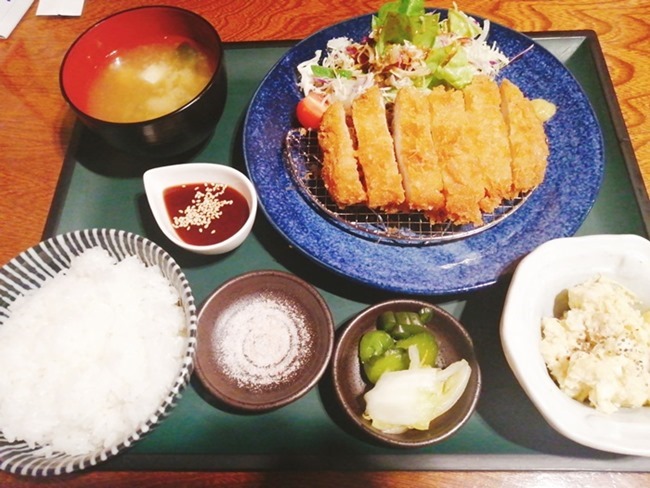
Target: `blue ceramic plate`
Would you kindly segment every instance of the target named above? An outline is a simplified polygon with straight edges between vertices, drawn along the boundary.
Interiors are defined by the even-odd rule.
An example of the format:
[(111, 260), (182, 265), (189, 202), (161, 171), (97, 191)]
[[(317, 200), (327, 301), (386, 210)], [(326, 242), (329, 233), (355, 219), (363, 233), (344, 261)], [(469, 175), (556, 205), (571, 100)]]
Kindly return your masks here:
[(456, 241), (432, 245), (407, 246), (375, 241), (348, 232), (328, 217), (315, 209), (300, 192), (288, 171), (283, 156), (285, 135), (290, 128), (297, 126), (294, 116), (295, 107), (301, 97), (297, 82), (296, 65), (312, 57), (317, 49), (325, 50), (328, 39), (344, 36), (359, 40), (369, 33), (371, 16), (365, 15), (335, 25), (318, 32), (294, 46), (268, 73), (255, 94), (246, 117), (244, 131), (244, 152), (248, 172), (257, 189), (262, 208), (272, 224), (288, 241), (307, 256), (329, 269), (355, 281), (388, 291), (417, 295), (444, 295), (466, 292), (493, 284), (503, 274), (511, 272), (519, 259), (550, 238), (573, 236), (591, 209), (602, 182), (604, 163), (602, 133), (586, 95), (571, 73), (549, 52), (526, 36), (491, 22), (488, 43), (495, 42), (507, 56), (512, 57), (535, 45), (530, 51), (502, 71), (502, 75), (518, 85), (529, 98), (543, 98), (557, 105), (557, 114), (545, 125), (550, 147), (549, 163), (545, 180), (519, 209), (497, 225), (478, 234)]

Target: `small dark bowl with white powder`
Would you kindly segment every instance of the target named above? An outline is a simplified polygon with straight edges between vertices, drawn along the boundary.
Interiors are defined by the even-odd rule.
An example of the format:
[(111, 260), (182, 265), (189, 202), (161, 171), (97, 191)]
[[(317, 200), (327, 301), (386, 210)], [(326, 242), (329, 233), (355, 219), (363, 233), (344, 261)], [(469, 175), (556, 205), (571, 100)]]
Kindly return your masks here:
[(207, 299), (199, 311), (196, 372), (204, 387), (217, 401), (237, 410), (253, 412), (263, 412), (279, 408), (300, 398), (315, 386), (326, 369), (332, 353), (334, 340), (334, 322), (327, 304), (315, 288), (296, 276), (283, 271), (259, 270), (240, 275), (226, 282)]

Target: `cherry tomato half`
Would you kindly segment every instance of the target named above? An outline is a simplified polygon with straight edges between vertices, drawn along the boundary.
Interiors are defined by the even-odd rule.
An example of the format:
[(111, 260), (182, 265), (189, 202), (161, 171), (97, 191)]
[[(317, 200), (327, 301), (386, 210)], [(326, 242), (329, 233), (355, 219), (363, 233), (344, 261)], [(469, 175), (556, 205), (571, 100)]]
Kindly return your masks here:
[(310, 129), (317, 129), (320, 125), (322, 117), (327, 107), (321, 96), (312, 92), (298, 103), (296, 109), (296, 116), (300, 124), (304, 127)]

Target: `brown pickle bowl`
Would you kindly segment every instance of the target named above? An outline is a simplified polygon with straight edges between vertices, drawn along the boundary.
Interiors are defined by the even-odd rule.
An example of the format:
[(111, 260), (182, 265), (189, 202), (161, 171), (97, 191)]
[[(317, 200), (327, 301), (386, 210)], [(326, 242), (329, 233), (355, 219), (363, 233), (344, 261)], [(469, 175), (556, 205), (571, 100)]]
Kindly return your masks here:
[[(330, 309), (317, 290), (305, 281), (287, 272), (274, 270), (259, 270), (242, 274), (229, 280), (210, 295), (200, 309), (198, 319), (196, 372), (204, 388), (215, 399), (218, 407), (241, 412), (258, 413), (274, 410), (297, 400), (309, 392), (318, 382), (329, 365), (334, 343), (334, 323)], [(227, 317), (230, 307), (262, 297), (270, 297), (297, 312), (302, 318), (299, 328), (309, 334), (310, 340), (306, 347), (301, 347), (297, 341), (292, 341), (286, 356), (290, 355), (298, 364), (293, 374), (287, 378), (278, 379), (271, 386), (242, 384), (228, 372), (225, 357), (218, 353), (213, 341), (223, 337), (232, 324), (221, 317)], [(264, 320), (263, 313), (252, 319)], [(291, 368), (291, 362), (286, 367)]]
[[(469, 420), (477, 404), (481, 387), (481, 374), (471, 338), (461, 324), (451, 315), (442, 309), (427, 302), (411, 299), (394, 299), (371, 306), (352, 319), (342, 330), (336, 342), (332, 360), (333, 386), (338, 400), (348, 419), (369, 438), (384, 445), (401, 448), (414, 448), (437, 444), (453, 436)], [(411, 429), (401, 434), (392, 434), (384, 433), (371, 426), (371, 422), (363, 418), (365, 407), (364, 395), (373, 386), (365, 380), (358, 355), (358, 345), (363, 334), (377, 328), (377, 320), (382, 313), (388, 311), (419, 311), (423, 306), (433, 309), (433, 317), (427, 326), (436, 337), (439, 347), (439, 361), (445, 367), (460, 359), (465, 359), (472, 369), (468, 384), (462, 396), (452, 408), (440, 416), (432, 420), (427, 431), (423, 431)]]
[[(61, 65), (59, 76), (60, 88), (64, 98), (81, 122), (113, 147), (130, 154), (150, 158), (165, 158), (185, 153), (198, 146), (211, 136), (223, 111), (227, 91), (222, 42), (216, 30), (206, 19), (188, 10), (170, 6), (151, 6), (135, 8), (116, 13), (96, 23), (78, 37), (67, 51)], [(101, 120), (87, 110), (87, 101), (91, 83), (100, 66), (106, 65), (106, 59), (138, 46), (157, 43), (169, 37), (183, 38), (195, 43), (204, 51), (214, 69), (212, 77), (204, 89), (185, 105), (168, 114), (149, 120), (125, 123)]]

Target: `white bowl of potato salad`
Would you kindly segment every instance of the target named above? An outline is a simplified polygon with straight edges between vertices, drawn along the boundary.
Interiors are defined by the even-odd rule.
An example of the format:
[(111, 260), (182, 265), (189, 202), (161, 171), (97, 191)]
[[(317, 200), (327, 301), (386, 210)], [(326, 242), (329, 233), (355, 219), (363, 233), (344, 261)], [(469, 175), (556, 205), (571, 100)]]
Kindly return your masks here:
[(501, 319), (501, 340), (506, 358), (516, 378), (540, 413), (553, 428), (571, 440), (596, 449), (623, 454), (650, 456), (650, 241), (637, 235), (592, 235), (556, 239), (541, 245), (522, 260), (515, 271), (507, 295)]

